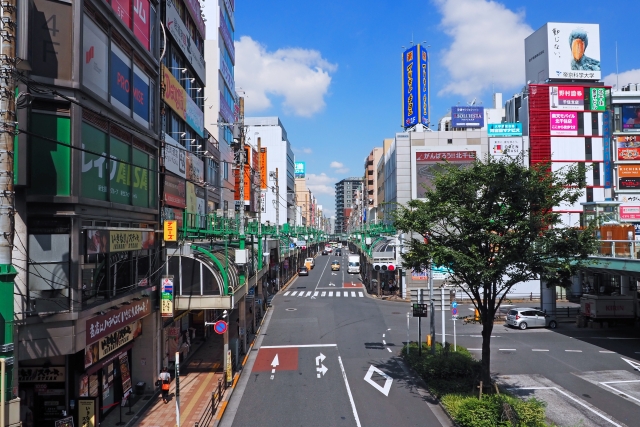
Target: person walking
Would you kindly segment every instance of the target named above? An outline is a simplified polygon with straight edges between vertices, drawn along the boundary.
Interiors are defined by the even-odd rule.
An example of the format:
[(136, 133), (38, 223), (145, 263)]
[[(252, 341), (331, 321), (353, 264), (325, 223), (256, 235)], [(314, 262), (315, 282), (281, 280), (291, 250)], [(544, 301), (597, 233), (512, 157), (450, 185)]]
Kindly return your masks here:
[(158, 377), (158, 381), (161, 389), (162, 395), (162, 399), (165, 404), (168, 403), (168, 399), (170, 384), (171, 377), (166, 367), (164, 367), (160, 373)]

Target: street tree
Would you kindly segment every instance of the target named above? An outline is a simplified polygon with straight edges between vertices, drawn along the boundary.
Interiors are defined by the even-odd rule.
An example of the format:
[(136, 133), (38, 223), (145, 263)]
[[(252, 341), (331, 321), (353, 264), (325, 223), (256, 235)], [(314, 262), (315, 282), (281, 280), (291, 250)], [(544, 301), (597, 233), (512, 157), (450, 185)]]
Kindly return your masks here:
[(394, 223), (398, 230), (407, 233), (409, 250), (403, 254), (405, 268), (420, 270), (432, 264), (449, 268), (451, 272), (448, 280), (466, 292), (479, 312), (482, 324), (482, 382), (491, 385), (490, 366), (490, 341), (496, 313), (514, 285), (528, 280), (541, 279), (550, 287), (577, 270), (597, 248), (594, 225), (583, 228), (562, 226), (560, 215), (552, 208), (578, 202), (585, 185), (585, 169), (580, 164), (553, 171), (549, 163), (540, 163), (527, 168), (522, 165), (522, 157), (511, 159), (506, 157), (500, 160), (489, 158), (483, 162), (477, 161), (463, 169), (444, 162), (439, 172), (435, 172), (431, 187), (422, 189), (422, 198), (412, 200), (405, 206), (397, 206), (394, 215)]

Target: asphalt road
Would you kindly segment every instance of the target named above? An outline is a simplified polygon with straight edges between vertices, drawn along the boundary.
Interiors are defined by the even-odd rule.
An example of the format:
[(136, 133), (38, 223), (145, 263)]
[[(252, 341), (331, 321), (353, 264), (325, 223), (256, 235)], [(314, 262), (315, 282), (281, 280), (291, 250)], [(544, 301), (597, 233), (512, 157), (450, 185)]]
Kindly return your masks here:
[[(240, 381), (221, 422), (223, 426), (246, 426), (250, 425), (271, 426), (376, 426), (391, 425), (414, 426), (450, 426), (449, 420), (414, 382), (397, 356), (406, 337), (407, 305), (376, 300), (367, 295), (357, 275), (347, 275), (346, 271), (346, 254), (341, 257), (330, 255), (317, 257), (315, 267), (308, 277), (300, 277), (285, 291), (274, 298), (268, 322), (245, 368), (251, 371), (243, 374), (244, 381)], [(332, 274), (329, 263), (337, 259), (341, 262), (341, 270)]]

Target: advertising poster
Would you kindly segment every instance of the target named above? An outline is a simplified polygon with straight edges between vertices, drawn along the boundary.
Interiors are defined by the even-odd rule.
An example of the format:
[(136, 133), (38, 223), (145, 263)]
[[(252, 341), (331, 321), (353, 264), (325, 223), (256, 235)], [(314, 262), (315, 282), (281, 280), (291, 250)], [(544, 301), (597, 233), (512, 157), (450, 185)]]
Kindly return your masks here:
[(166, 18), (165, 22), (167, 30), (171, 34), (173, 38), (201, 81), (205, 84), (206, 82), (205, 62), (203, 56), (197, 48), (195, 48), (195, 43), (180, 16), (180, 14), (172, 0), (166, 0)]
[(204, 113), (192, 99), (188, 95), (186, 106), (186, 121), (189, 125), (200, 137), (204, 137)]
[(418, 124), (418, 116), (420, 112), (420, 99), (419, 95), (420, 85), (420, 74), (418, 60), (418, 46), (416, 45), (406, 50), (403, 54), (403, 124), (405, 128), (409, 128)]
[(200, 215), (205, 215), (206, 213), (206, 192), (204, 188), (199, 186), (195, 186), (196, 204), (196, 210), (195, 212)]
[(496, 136), (521, 136), (523, 132), (522, 125), (521, 123), (501, 123), (497, 124), (487, 124), (487, 132), (489, 137)]
[(640, 128), (640, 104), (636, 104), (632, 105), (622, 105), (622, 120), (623, 130), (626, 131), (637, 132)]
[(411, 269), (411, 280), (414, 281), (428, 281), (429, 279), (428, 269), (420, 270)]
[[(190, 182), (186, 182), (186, 211), (191, 214), (196, 213), (197, 209), (197, 204), (195, 190), (195, 185)], [(189, 224), (192, 225), (194, 224)]]
[(550, 110), (584, 110), (584, 103), (585, 93), (584, 88), (581, 87), (549, 86), (550, 98)]
[(268, 180), (267, 175), (268, 177), (267, 162), (267, 148), (261, 147), (260, 149), (260, 153), (258, 157), (259, 162), (260, 180), (260, 186), (261, 190), (266, 190), (268, 186)]
[(162, 67), (163, 83), (166, 87), (164, 92), (163, 99), (176, 114), (184, 120), (186, 117), (186, 103), (187, 95), (185, 90), (168, 68), (163, 65)]
[(513, 157), (517, 157), (522, 153), (523, 147), (523, 142), (522, 137), (514, 137), (510, 138), (489, 138), (489, 144), (490, 148), (489, 152), (493, 158), (500, 158), (504, 156)]
[(618, 136), (614, 138), (616, 144), (617, 154), (617, 161), (636, 161), (640, 160), (640, 137), (629, 135), (631, 136)]
[(136, 0), (134, 3), (133, 12), (134, 16), (133, 23), (133, 32), (136, 37), (148, 51), (150, 48), (150, 4), (149, 0)]
[(164, 196), (165, 203), (169, 206), (184, 209), (186, 206), (186, 185), (184, 180), (179, 178), (168, 175), (165, 175)]
[(429, 79), (428, 54), (427, 50), (419, 44), (418, 47), (420, 56), (419, 60), (420, 72), (419, 93), (420, 101), (420, 122), (427, 127), (429, 124), (429, 101), (428, 97), (429, 83)]
[(294, 168), (296, 178), (305, 178), (306, 172), (306, 167), (305, 162), (295, 162), (295, 170)]
[(55, 420), (54, 427), (74, 427), (73, 417), (66, 417), (59, 420)]
[(122, 50), (113, 43), (111, 45), (111, 70), (110, 74), (111, 96), (111, 103), (123, 111), (129, 113), (131, 106), (131, 101), (130, 97), (132, 73), (131, 60)]
[(87, 255), (100, 254), (100, 253), (104, 254), (109, 252), (109, 230), (85, 230), (87, 237)]
[(84, 55), (82, 63), (82, 83), (89, 89), (104, 99), (107, 99), (108, 75), (108, 37), (106, 33), (85, 14), (83, 20), (83, 51)]
[(621, 206), (619, 207), (620, 211), (620, 219), (626, 221), (633, 220), (635, 221), (640, 220), (640, 206)]
[(126, 352), (119, 356), (120, 362), (120, 369), (123, 391), (123, 398), (126, 399), (132, 391), (132, 383), (129, 366), (128, 356)]
[(451, 126), (454, 128), (480, 128), (484, 126), (484, 107), (478, 106), (456, 107), (451, 107)]
[(550, 112), (550, 134), (558, 136), (569, 135), (578, 135), (578, 112)]
[(186, 158), (187, 154), (185, 148), (174, 139), (168, 135), (165, 134), (165, 167), (166, 169), (182, 178), (186, 178)]
[(89, 395), (89, 376), (87, 375), (82, 375), (80, 379), (79, 390), (79, 396), (82, 397), (88, 397)]
[(174, 286), (173, 276), (163, 276), (161, 283), (161, 316), (164, 318), (169, 318), (173, 317), (174, 308), (173, 307), (173, 284)]
[(149, 119), (149, 89), (150, 79), (141, 69), (134, 65), (133, 72), (134, 70), (133, 81), (133, 104), (134, 118), (144, 124), (148, 125)]
[(444, 171), (443, 164), (447, 162), (452, 165), (458, 168), (467, 167), (475, 162), (477, 155), (476, 151), (446, 151), (430, 152), (415, 152), (415, 166), (416, 176), (414, 180), (416, 187), (416, 194), (417, 198), (422, 198), (426, 189), (432, 189), (434, 180), (437, 173)]
[(96, 403), (94, 399), (80, 399), (78, 402), (78, 411), (79, 423), (80, 427), (96, 427)]
[(187, 155), (187, 179), (194, 182), (199, 183), (204, 183), (204, 164), (202, 160), (197, 157), (194, 153), (188, 152)]

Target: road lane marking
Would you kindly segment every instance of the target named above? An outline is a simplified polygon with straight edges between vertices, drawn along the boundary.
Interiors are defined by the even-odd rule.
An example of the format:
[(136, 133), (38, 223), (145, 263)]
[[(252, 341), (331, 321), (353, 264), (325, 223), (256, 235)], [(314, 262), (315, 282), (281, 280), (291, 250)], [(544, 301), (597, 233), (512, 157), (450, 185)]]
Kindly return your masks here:
[[(387, 397), (389, 393), (393, 380), (389, 375), (377, 368), (373, 365), (371, 365), (367, 373), (364, 378), (364, 380)], [(379, 384), (372, 380), (372, 374), (377, 373), (385, 378), (385, 382), (384, 386), (380, 386)], [(392, 351), (387, 348), (390, 352)]]
[(284, 293), (284, 296), (288, 296), (291, 292), (292, 291), (288, 291)]
[(581, 350), (565, 350), (565, 352), (571, 352), (580, 353), (583, 351)]
[(614, 351), (602, 350), (603, 351), (599, 351), (599, 353), (608, 354), (615, 354), (615, 352)]
[(310, 296), (312, 293), (312, 291), (308, 291), (306, 294), (306, 297)]
[(318, 290), (317, 292), (316, 290), (313, 294), (314, 297), (318, 296), (319, 294)]
[(532, 349), (532, 351), (537, 352), (547, 352), (550, 350), (546, 349)]
[(364, 297), (363, 292), (359, 292), (358, 295), (360, 297)]
[(360, 421), (358, 417), (357, 411), (349, 385), (345, 370), (340, 356), (338, 356), (339, 363), (341, 368), (342, 374), (347, 390), (352, 409), (356, 423), (357, 427), (361, 427)]
[(384, 340), (383, 340), (383, 345), (387, 346), (386, 345), (386, 341)]
[(516, 351), (516, 349), (510, 349), (503, 348), (499, 349), (499, 351)]
[(482, 348), (468, 348), (469, 351), (482, 351)]
[(622, 395), (639, 403), (640, 403), (640, 399), (634, 397), (628, 394), (609, 385), (609, 384), (626, 383), (633, 383), (640, 382), (640, 381), (635, 380), (637, 381), (619, 381), (603, 382), (599, 383), (609, 388), (620, 395)]
[(329, 297), (333, 297), (334, 292), (333, 291), (329, 291), (328, 295)]
[(336, 292), (336, 297), (340, 297), (341, 296), (341, 292), (339, 291)]
[(382, 334), (383, 339), (384, 338), (386, 334)]
[(291, 296), (295, 296), (297, 293), (297, 291), (293, 291), (291, 294)]
[(308, 344), (306, 345), (282, 345), (264, 346), (259, 347), (261, 348), (303, 348), (324, 347), (337, 347), (337, 344)]
[(390, 353), (391, 352), (393, 351), (391, 349), (387, 347), (387, 349)]
[(321, 292), (321, 297), (325, 297), (326, 293), (326, 291), (322, 291), (324, 292)]
[(351, 293), (351, 297), (356, 297), (356, 292), (352, 291)]

